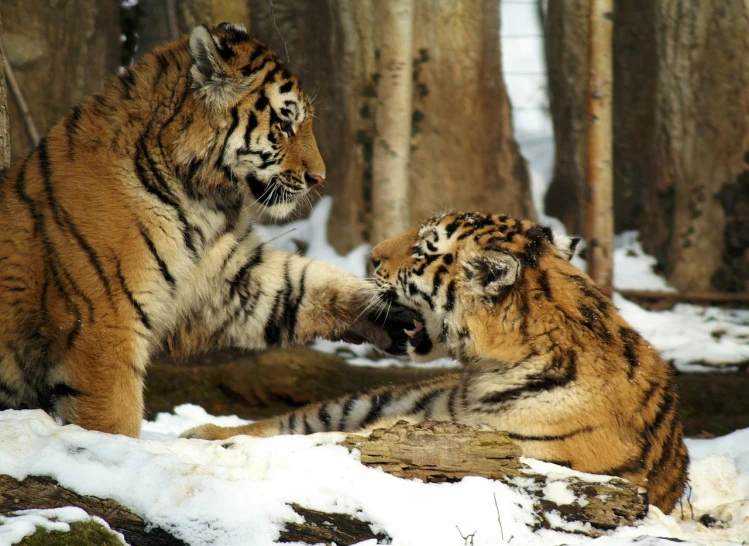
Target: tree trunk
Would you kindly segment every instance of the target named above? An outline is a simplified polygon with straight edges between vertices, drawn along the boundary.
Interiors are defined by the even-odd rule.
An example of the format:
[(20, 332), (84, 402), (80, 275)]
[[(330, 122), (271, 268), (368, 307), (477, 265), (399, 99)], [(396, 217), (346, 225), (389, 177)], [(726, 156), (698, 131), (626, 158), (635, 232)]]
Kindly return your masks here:
[(703, 1), (669, 0), (656, 3), (657, 31), (655, 43), (659, 66), (655, 97), (657, 107), (655, 129), (657, 157), (656, 171), (657, 193), (651, 193), (643, 226), (644, 241), (647, 248), (666, 258), (668, 278), (679, 290), (708, 290), (749, 291), (749, 6), (742, 0)]
[(545, 22), (545, 41), (548, 72), (551, 116), (554, 128), (555, 162), (552, 179), (544, 200), (545, 213), (560, 219), (570, 233), (585, 235), (586, 178), (587, 149), (585, 97), (587, 77), (589, 32), (588, 28), (590, 0), (568, 0), (559, 2), (549, 2)]
[[(616, 2), (614, 38), (614, 120), (615, 210), (617, 230), (639, 228), (644, 248), (655, 255), (671, 283), (681, 291), (749, 291), (749, 41), (749, 7), (742, 0), (701, 1), (682, 0)], [(561, 217), (569, 229), (580, 232), (575, 218), (583, 218), (578, 197), (565, 202), (564, 195), (578, 195), (564, 183), (577, 180), (579, 163), (585, 144), (570, 127), (580, 123), (579, 110), (583, 100), (573, 67), (579, 66), (571, 50), (552, 43), (564, 28), (578, 36), (586, 23), (571, 7), (580, 7), (591, 0), (550, 3), (548, 17), (550, 82), (557, 146), (557, 160), (554, 180), (547, 196), (547, 213)]]
[[(499, 12), (496, 0), (462, 0), (451, 2), (422, 0), (414, 3), (412, 109), (406, 116), (412, 118), (410, 175), (408, 211), (412, 225), (429, 215), (448, 209), (477, 209), (534, 218), (527, 167), (513, 138), (509, 103), (501, 75), (499, 40)], [(249, 5), (249, 31), (285, 57), (288, 50), (291, 69), (300, 77), (306, 90), (315, 98), (315, 134), (328, 170), (325, 192), (335, 197), (328, 237), (339, 251), (347, 251), (363, 241), (378, 242), (372, 235), (373, 161), (379, 87), (383, 77), (376, 58), (382, 53), (384, 32), (378, 0), (311, 0), (304, 2), (277, 0), (272, 2), (236, 0), (223, 4), (237, 13), (221, 13), (220, 20), (242, 20), (242, 6)], [(218, 22), (215, 10), (204, 12), (212, 17), (192, 15), (199, 7), (220, 2), (177, 1), (182, 33), (199, 21)], [(148, 16), (149, 5), (162, 10), (153, 0), (144, 3), (147, 14), (143, 19), (142, 36), (151, 36), (150, 25), (158, 25), (165, 40), (168, 36), (166, 15), (156, 18)], [(140, 51), (152, 46), (142, 41)]]
[[(34, 0), (2, 0), (0, 10), (4, 25), (3, 42), (7, 58), (13, 69), (39, 133), (43, 136), (54, 123), (67, 114), (71, 107), (99, 87), (103, 78), (115, 71), (119, 63), (120, 42), (119, 2), (115, 0), (72, 0), (51, 3)], [(9, 100), (13, 160), (22, 157), (30, 149), (31, 143), (15, 101)]]
[(5, 58), (2, 45), (3, 32), (2, 31), (2, 17), (0, 13), (0, 171), (9, 168), (11, 157), (9, 120), (8, 113), (8, 96), (6, 84), (4, 66)]
[(384, 0), (377, 5), (377, 14), (383, 33), (379, 55), (379, 73), (377, 109), (373, 155), (372, 222), (372, 240), (378, 241), (395, 236), (408, 230), (411, 224), (408, 213), (409, 163), (411, 139), (412, 85), (412, 60), (413, 22), (414, 0)]
[(613, 0), (592, 0), (589, 15), (589, 38), (588, 79), (586, 100), (587, 106), (587, 164), (586, 175), (587, 197), (586, 201), (587, 269), (589, 275), (605, 293), (611, 295), (613, 280), (613, 247), (614, 239), (613, 211), (612, 132), (612, 35)]
[(414, 28), (414, 101), (411, 166), (411, 217), (414, 222), (446, 210), (477, 210), (494, 213), (501, 212), (531, 219), (535, 218), (527, 166), (514, 139), (509, 100), (502, 77), (501, 55), (499, 35), (500, 23), (498, 2), (494, 0), (465, 0), (446, 2), (438, 0), (420, 0), (416, 5)]

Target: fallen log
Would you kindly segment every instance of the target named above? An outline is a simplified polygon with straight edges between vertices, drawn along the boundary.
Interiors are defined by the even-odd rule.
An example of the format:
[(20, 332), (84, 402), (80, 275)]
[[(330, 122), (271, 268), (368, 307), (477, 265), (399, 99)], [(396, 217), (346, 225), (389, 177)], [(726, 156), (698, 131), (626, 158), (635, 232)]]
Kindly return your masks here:
[[(468, 476), (478, 476), (496, 480), (528, 494), (537, 499), (535, 506), (537, 528), (555, 528), (547, 515), (555, 511), (565, 522), (589, 523), (591, 528), (576, 532), (598, 537), (603, 531), (630, 524), (646, 515), (648, 507), (645, 491), (624, 479), (590, 480), (573, 476), (553, 477), (535, 472), (517, 458), (521, 455), (520, 447), (511, 440), (506, 432), (477, 430), (464, 425), (432, 421), (413, 425), (402, 421), (388, 429), (375, 429), (369, 437), (352, 434), (347, 436), (343, 443), (348, 449), (359, 449), (362, 464), (379, 468), (393, 475), (409, 479), (416, 478), (429, 483), (454, 482)], [(553, 483), (560, 482), (572, 492), (576, 500), (568, 504), (558, 504), (544, 497), (544, 490)]]
[(0, 475), (0, 515), (11, 516), (18, 510), (35, 509), (46, 509), (73, 506), (81, 508), (90, 515), (100, 517), (108, 523), (111, 529), (123, 534), (127, 543), (133, 546), (182, 546), (186, 544), (162, 529), (149, 526), (138, 516), (122, 505), (111, 499), (102, 499), (92, 496), (80, 495), (57, 484), (53, 479), (46, 477), (31, 476), (19, 481), (7, 475)]

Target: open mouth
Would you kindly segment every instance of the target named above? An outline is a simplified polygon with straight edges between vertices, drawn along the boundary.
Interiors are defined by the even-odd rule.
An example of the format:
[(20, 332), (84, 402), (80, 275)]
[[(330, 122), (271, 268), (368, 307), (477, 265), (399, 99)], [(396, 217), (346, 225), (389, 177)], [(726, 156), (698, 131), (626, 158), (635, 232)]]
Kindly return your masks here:
[(423, 322), (413, 319), (414, 328), (411, 329), (404, 328), (404, 332), (408, 338), (408, 344), (412, 346), (417, 354), (423, 355), (429, 353), (432, 348), (432, 343), (430, 338), (424, 327)]

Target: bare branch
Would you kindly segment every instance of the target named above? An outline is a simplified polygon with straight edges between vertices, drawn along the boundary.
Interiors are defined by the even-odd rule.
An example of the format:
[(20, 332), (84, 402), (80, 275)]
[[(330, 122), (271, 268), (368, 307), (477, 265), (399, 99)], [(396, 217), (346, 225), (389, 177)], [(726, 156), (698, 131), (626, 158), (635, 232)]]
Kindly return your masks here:
[(273, 26), (276, 31), (281, 39), (283, 43), (286, 56), (286, 62), (290, 64), (290, 58), (287, 41), (286, 41), (277, 25), (275, 15), (273, 0), (268, 0)]
[(27, 132), (34, 147), (39, 141), (39, 135), (33, 119), (29, 111), (28, 106), (24, 98), (7, 57), (3, 56), (3, 63), (6, 79), (16, 102), (22, 114)]

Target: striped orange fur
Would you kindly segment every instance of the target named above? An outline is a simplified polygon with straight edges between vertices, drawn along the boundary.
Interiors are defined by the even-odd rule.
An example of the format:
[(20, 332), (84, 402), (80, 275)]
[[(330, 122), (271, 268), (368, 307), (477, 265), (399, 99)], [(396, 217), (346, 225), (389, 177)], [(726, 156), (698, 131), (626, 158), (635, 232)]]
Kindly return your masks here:
[(197, 27), (190, 35), (155, 50), (134, 66), (113, 77), (56, 124), (29, 155), (0, 176), (0, 409), (42, 408), (84, 428), (137, 436), (142, 418), (144, 378), (151, 355), (160, 350), (181, 354), (229, 346), (257, 349), (272, 345), (305, 343), (318, 335), (336, 339), (344, 334), (367, 339), (385, 348), (392, 344), (386, 332), (361, 315), (374, 292), (374, 285), (328, 265), (269, 248), (260, 241), (255, 226), (259, 215), (281, 218), (289, 215), (326, 176), (313, 131), (312, 105), (297, 79), (269, 48), (249, 36), (242, 26), (225, 23), (213, 28)]
[(578, 240), (554, 233), (547, 227), (505, 216), (471, 213), (439, 215), (410, 232), (379, 243), (371, 252), (381, 299), (417, 310), (422, 320), (410, 329), (409, 354), (418, 361), (448, 355), (463, 363), (463, 371), (413, 385), (386, 388), (308, 407), (278, 418), (226, 429), (209, 425), (187, 432), (189, 437), (222, 438), (241, 433), (261, 436), (334, 430), (354, 430), (385, 426), (403, 418), (413, 422), (429, 419), (456, 421), (475, 426), (506, 430), (520, 444), (525, 455), (587, 472), (621, 476), (647, 489), (651, 503), (668, 513), (682, 494), (686, 482), (688, 459), (677, 409), (678, 399), (673, 367), (664, 361), (653, 347), (624, 321), (613, 304), (586, 275), (569, 263)]

